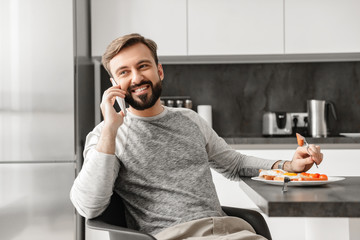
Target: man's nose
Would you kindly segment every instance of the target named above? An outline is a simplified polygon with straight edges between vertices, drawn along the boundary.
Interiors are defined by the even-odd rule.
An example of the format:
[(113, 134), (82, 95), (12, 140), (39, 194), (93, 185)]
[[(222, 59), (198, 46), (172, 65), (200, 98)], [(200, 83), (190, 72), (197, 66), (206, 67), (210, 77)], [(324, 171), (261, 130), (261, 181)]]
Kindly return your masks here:
[(143, 78), (143, 77), (140, 71), (134, 71), (132, 77), (132, 84), (136, 84), (140, 83)]

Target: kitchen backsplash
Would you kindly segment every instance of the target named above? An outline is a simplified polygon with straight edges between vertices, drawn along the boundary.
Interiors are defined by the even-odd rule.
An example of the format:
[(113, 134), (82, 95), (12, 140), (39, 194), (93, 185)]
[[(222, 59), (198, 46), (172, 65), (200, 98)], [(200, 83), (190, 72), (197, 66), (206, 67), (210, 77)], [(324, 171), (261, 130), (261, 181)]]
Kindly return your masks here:
[(193, 108), (196, 112), (197, 105), (204, 104), (212, 105), (213, 113), (213, 128), (221, 137), (262, 136), (262, 114), (267, 111), (306, 112), (306, 99), (322, 99), (331, 101), (335, 104), (338, 120), (330, 119), (330, 126), (333, 130), (332, 133), (347, 132), (360, 132), (360, 62), (325, 62), (323, 63), (277, 63), (255, 64), (223, 64), (163, 65), (165, 76), (163, 83), (163, 96), (190, 96), (193, 102)]

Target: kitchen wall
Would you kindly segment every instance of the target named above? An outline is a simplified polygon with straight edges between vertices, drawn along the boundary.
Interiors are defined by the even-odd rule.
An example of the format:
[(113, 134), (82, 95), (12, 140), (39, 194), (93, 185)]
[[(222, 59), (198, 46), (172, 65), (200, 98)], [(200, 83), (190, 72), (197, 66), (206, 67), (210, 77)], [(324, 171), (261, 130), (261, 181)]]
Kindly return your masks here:
[(321, 63), (278, 63), (256, 64), (230, 64), (164, 65), (165, 77), (163, 84), (163, 96), (191, 96), (195, 111), (198, 104), (210, 104), (213, 108), (213, 127), (218, 134), (223, 137), (254, 136), (261, 136), (262, 130), (262, 114), (267, 111), (306, 112), (306, 99), (322, 99), (331, 101), (335, 104), (338, 120), (336, 121), (330, 117), (330, 125), (334, 132), (360, 132), (360, 62), (323, 62)]

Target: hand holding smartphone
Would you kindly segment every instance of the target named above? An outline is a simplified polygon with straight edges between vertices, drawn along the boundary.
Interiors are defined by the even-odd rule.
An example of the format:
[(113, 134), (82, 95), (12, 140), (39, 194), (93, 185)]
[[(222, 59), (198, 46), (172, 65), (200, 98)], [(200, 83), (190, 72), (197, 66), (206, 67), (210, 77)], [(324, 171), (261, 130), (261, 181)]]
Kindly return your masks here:
[[(125, 101), (123, 98), (117, 97), (116, 96), (116, 100), (118, 104), (120, 107), (120, 108), (123, 112), (126, 117), (127, 113)], [(117, 86), (116, 82), (112, 79), (114, 78), (110, 78), (111, 81), (113, 86)]]

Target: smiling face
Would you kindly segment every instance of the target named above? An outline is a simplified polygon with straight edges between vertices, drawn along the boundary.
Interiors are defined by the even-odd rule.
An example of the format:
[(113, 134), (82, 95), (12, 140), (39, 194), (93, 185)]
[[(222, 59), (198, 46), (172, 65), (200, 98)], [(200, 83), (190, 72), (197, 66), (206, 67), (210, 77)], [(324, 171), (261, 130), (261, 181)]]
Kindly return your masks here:
[(145, 45), (141, 43), (137, 43), (137, 44), (124, 48), (114, 57), (110, 60), (109, 64), (111, 73), (114, 79), (121, 88), (127, 91), (126, 97), (125, 99), (134, 110), (151, 110), (151, 108), (156, 108), (161, 106), (159, 98), (162, 90), (161, 83), (164, 77), (163, 70), (161, 64), (156, 64), (149, 48)]
[[(159, 80), (154, 86), (151, 81), (147, 80), (143, 80), (138, 84), (133, 85), (129, 87), (126, 94), (125, 101), (136, 110), (144, 110), (153, 107), (160, 97), (162, 91), (162, 87), (160, 77)], [(136, 101), (134, 97), (133, 98), (133, 93), (138, 98)]]

